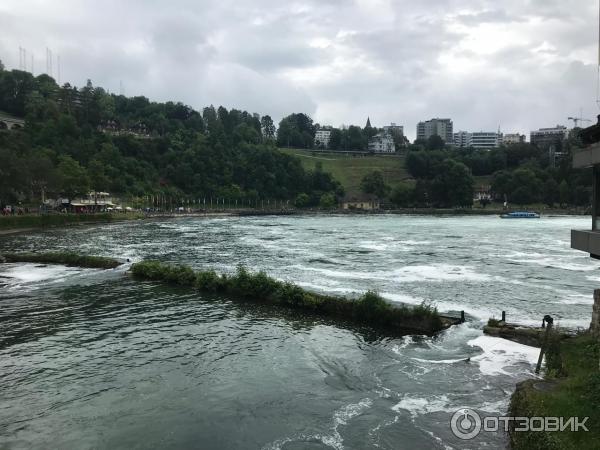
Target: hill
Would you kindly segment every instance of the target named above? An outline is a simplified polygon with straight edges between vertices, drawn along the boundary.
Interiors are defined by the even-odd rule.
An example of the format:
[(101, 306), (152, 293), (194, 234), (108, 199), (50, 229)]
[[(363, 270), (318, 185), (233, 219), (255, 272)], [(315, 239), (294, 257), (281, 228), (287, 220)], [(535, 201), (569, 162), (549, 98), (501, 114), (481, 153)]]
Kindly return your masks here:
[(324, 197), (330, 204), (340, 190), (339, 185), (326, 172), (305, 170), (297, 158), (279, 152), (273, 143), (273, 134), (265, 135), (264, 130), (273, 126), (270, 117), (239, 110), (210, 106), (198, 111), (181, 103), (157, 103), (143, 97), (128, 97), (112, 94), (88, 81), (85, 87), (78, 88), (66, 83), (60, 86), (46, 74), (35, 77), (30, 73), (18, 70), (4, 71), (0, 66), (0, 110), (25, 119), (25, 127), (20, 130), (0, 130), (0, 206), (17, 204), (37, 206), (47, 198), (76, 198), (91, 191), (108, 192), (118, 197), (131, 199), (135, 204), (147, 206), (202, 203), (210, 199), (254, 205), (260, 200), (296, 200), (300, 195), (304, 206), (318, 205)]

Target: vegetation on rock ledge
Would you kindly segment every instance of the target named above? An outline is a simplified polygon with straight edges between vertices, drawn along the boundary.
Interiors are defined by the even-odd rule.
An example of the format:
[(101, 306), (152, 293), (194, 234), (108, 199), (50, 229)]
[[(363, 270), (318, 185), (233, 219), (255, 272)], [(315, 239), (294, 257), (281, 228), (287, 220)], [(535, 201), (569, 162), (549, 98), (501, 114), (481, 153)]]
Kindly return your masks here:
[(0, 261), (14, 263), (19, 262), (49, 264), (59, 264), (78, 267), (108, 269), (115, 268), (123, 264), (116, 259), (104, 257), (79, 255), (74, 253), (66, 252), (54, 252), (52, 253), (5, 253), (0, 256)]
[(204, 292), (224, 293), (243, 300), (270, 303), (305, 311), (316, 315), (344, 319), (357, 323), (392, 329), (404, 332), (413, 332), (431, 334), (442, 329), (444, 324), (436, 309), (426, 304), (413, 307), (404, 305), (400, 306), (391, 305), (374, 292), (369, 291), (357, 300), (352, 300), (309, 292), (291, 283), (278, 281), (270, 277), (265, 272), (252, 273), (240, 266), (234, 275), (220, 275), (213, 271), (196, 271), (186, 266), (172, 265), (155, 261), (144, 261), (133, 265), (131, 269), (134, 276), (140, 279), (160, 281), (192, 287)]

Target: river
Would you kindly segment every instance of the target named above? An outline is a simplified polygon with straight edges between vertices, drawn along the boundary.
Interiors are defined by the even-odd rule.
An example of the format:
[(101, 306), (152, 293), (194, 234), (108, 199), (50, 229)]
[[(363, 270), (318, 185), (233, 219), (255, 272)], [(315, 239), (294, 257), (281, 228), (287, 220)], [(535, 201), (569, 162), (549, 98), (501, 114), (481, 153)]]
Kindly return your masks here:
[(488, 318), (506, 311), (510, 321), (536, 325), (546, 313), (553, 315), (561, 326), (588, 327), (591, 316), (592, 292), (600, 280), (600, 264), (569, 248), (570, 228), (589, 228), (589, 218), (558, 217), (535, 220), (502, 220), (496, 217), (374, 216), (222, 217), (143, 221), (54, 230), (0, 237), (0, 251), (64, 250), (136, 260), (150, 258), (231, 273), (239, 263), (315, 291), (352, 296), (371, 288), (392, 301), (435, 304), (440, 311), (465, 310), (471, 320), (431, 338), (412, 336), (389, 338), (369, 329), (199, 294), (188, 289), (130, 280), (125, 267), (108, 271), (27, 264), (0, 265), (0, 448), (41, 448), (363, 449), (420, 449), (506, 448), (504, 433), (483, 433), (471, 441), (461, 441), (450, 432), (450, 416), (461, 407), (471, 407), (486, 416), (505, 412), (516, 382), (530, 377), (538, 350), (484, 335), (481, 330)]

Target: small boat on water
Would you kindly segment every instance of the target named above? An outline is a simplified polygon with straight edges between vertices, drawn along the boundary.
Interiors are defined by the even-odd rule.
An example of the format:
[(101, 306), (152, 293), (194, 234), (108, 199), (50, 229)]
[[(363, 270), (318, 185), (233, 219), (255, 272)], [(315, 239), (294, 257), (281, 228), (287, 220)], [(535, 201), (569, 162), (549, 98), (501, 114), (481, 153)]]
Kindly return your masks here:
[(519, 211), (515, 211), (517, 212), (512, 212), (504, 214), (503, 213), (500, 217), (504, 219), (531, 219), (533, 218), (538, 219), (540, 218), (540, 214), (533, 212)]

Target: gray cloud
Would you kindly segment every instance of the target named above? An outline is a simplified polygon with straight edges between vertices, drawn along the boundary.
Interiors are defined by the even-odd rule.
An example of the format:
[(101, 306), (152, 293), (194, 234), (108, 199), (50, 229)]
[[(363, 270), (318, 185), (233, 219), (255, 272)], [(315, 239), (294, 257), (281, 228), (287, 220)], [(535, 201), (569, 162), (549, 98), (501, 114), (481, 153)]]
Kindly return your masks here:
[(63, 81), (82, 86), (88, 78), (114, 92), (122, 80), (127, 95), (145, 95), (153, 99), (182, 101), (197, 108), (210, 104), (241, 108), (279, 118), (292, 112), (305, 111), (321, 123), (363, 125), (367, 115), (378, 126), (392, 121), (404, 124), (410, 137), (414, 137), (415, 122), (435, 116), (452, 116), (457, 129), (473, 130), (492, 129), (526, 132), (533, 128), (563, 123), (582, 108), (585, 116), (595, 116), (597, 5), (587, 0), (481, 0), (432, 0), (419, 3), (407, 0), (297, 0), (289, 2), (258, 0), (252, 3), (229, 0), (111, 1), (100, 2), (69, 0), (42, 2), (30, 0), (4, 0), (0, 6), (0, 58), (8, 68), (18, 67), (18, 46), (22, 46), (35, 55), (35, 73), (45, 70), (45, 47), (61, 55)]

